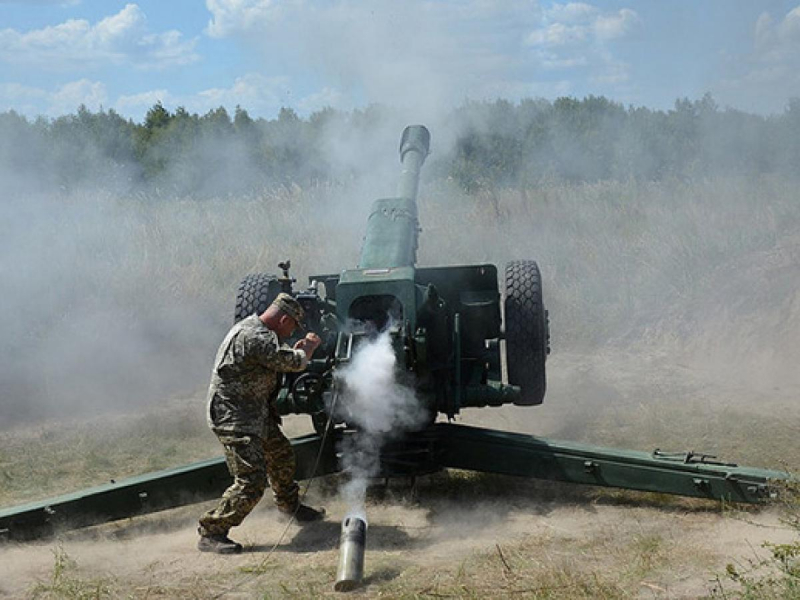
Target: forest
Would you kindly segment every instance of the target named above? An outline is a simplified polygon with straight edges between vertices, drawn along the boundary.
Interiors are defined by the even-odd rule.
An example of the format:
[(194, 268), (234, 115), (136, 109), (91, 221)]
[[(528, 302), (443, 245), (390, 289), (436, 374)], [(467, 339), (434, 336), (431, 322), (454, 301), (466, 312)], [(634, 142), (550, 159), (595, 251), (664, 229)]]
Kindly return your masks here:
[[(800, 162), (800, 98), (791, 99), (782, 113), (763, 116), (720, 107), (708, 93), (700, 99), (678, 99), (669, 111), (629, 106), (601, 97), (469, 102), (446, 113), (438, 125), (453, 142), (435, 152), (427, 167), (432, 177), (450, 179), (468, 193), (489, 189), (528, 188), (544, 181), (567, 183), (613, 180), (660, 181), (671, 178), (694, 179), (707, 176), (780, 174), (794, 175)], [(392, 116), (392, 109), (377, 105), (346, 112), (326, 108), (301, 119), (291, 108), (283, 108), (274, 119), (254, 118), (241, 106), (231, 115), (223, 106), (202, 115), (154, 104), (141, 123), (126, 119), (112, 109), (94, 112), (82, 106), (74, 114), (31, 120), (11, 110), (0, 114), (0, 169), (13, 173), (17, 185), (74, 190), (89, 184), (121, 192), (159, 189), (168, 195), (201, 197), (249, 192), (277, 185), (302, 185), (357, 176), (333, 162), (326, 142), (334, 132), (346, 143), (361, 143)], [(434, 140), (443, 132), (434, 130)]]

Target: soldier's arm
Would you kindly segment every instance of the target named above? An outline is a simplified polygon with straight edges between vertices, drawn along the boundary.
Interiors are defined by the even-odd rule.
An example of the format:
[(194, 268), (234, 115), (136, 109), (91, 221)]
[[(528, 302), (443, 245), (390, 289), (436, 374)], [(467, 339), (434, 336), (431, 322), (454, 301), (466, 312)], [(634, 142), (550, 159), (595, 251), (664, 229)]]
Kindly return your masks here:
[(267, 366), (283, 372), (297, 372), (302, 371), (306, 368), (309, 358), (306, 352), (302, 349), (294, 349), (285, 344), (278, 347), (267, 362)]
[(308, 362), (307, 353), (302, 349), (294, 349), (284, 344), (279, 344), (276, 337), (271, 335), (258, 336), (251, 340), (249, 351), (255, 358), (259, 364), (279, 372), (296, 372), (304, 370)]
[[(302, 365), (298, 370), (303, 370), (308, 362), (311, 358), (316, 350), (321, 344), (322, 341), (316, 333), (310, 332), (301, 339), (297, 341), (291, 350), (296, 353), (303, 353), (304, 357)], [(288, 347), (282, 346), (283, 349), (289, 350)], [(287, 368), (286, 370), (295, 370), (293, 369)]]
[[(300, 371), (304, 369), (316, 350), (321, 345), (321, 340), (317, 334), (309, 331), (305, 337), (297, 341), (293, 348), (283, 345), (279, 348), (279, 352), (284, 351), (286, 354), (285, 362), (289, 363), (276, 368), (286, 371)], [(301, 365), (296, 368), (290, 353), (302, 354), (302, 358)]]

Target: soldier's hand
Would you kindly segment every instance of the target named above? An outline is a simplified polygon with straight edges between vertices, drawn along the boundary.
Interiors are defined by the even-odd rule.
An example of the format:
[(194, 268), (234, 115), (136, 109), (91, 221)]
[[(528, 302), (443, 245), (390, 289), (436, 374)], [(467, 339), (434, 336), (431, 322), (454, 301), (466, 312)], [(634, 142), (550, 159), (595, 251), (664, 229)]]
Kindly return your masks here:
[(306, 342), (306, 349), (310, 357), (320, 345), (322, 341), (320, 337), (316, 334), (312, 332), (308, 332), (303, 340)]
[(294, 345), (294, 349), (299, 349), (304, 351), (309, 359), (310, 359), (314, 352), (319, 346), (321, 343), (319, 336), (312, 332), (308, 332), (304, 338), (300, 340)]

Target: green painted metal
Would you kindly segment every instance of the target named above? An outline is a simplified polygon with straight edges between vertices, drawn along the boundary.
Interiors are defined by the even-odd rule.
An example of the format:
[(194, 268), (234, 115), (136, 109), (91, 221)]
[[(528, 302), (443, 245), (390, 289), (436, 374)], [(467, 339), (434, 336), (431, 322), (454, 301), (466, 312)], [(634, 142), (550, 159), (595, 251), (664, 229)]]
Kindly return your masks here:
[(362, 269), (376, 269), (392, 267), (412, 267), (416, 262), (419, 226), (416, 199), (400, 197), (379, 200), (374, 203), (368, 221), (366, 234), (358, 267)]
[[(770, 498), (774, 492), (771, 482), (792, 479), (788, 473), (720, 463), (702, 455), (651, 453), (614, 449), (446, 423), (437, 423), (400, 441), (387, 445), (382, 452), (380, 476), (413, 476), (451, 468), (592, 485), (656, 492), (734, 502), (757, 503)], [(135, 516), (217, 497), (231, 482), (222, 457), (115, 482), (69, 494), (0, 511), (0, 538), (27, 539), (48, 535), (58, 530), (82, 527)], [(337, 448), (344, 436), (357, 435), (352, 431), (335, 430), (323, 448), (321, 436), (311, 435), (291, 440), (297, 457), (298, 478), (302, 480), (339, 471)]]
[(412, 198), (416, 200), (418, 191), (421, 168), (429, 152), (430, 146), (430, 134), (426, 127), (419, 125), (405, 127), (402, 134), (399, 151), (402, 169), (397, 191), (399, 197)]
[(511, 404), (518, 400), (520, 396), (520, 388), (516, 386), (500, 383), (502, 382), (489, 380), (486, 384), (474, 384), (463, 387), (460, 399), (460, 408), (468, 407), (479, 408), (488, 406), (497, 407), (507, 404)]
[(528, 435), (439, 423), (439, 464), (443, 467), (592, 485), (621, 488), (737, 502), (755, 503), (767, 499), (775, 491), (769, 486), (769, 481), (790, 479), (790, 475), (784, 472), (738, 466), (734, 464), (721, 464), (707, 456), (684, 453), (669, 455), (614, 449), (547, 439)]
[[(0, 510), (0, 539), (28, 539), (45, 536), (59, 530), (79, 528), (157, 511), (217, 497), (232, 483), (223, 457), (117, 481), (48, 499)], [(299, 478), (304, 479), (333, 472), (338, 469), (333, 445), (321, 452), (322, 437), (310, 435), (291, 440), (297, 459)]]
[[(347, 323), (350, 319), (365, 320), (365, 316), (369, 317), (370, 306), (363, 299), (386, 297), (395, 298), (402, 307), (402, 314), (394, 316), (401, 321), (408, 321), (409, 327), (414, 328), (416, 324), (416, 310), (419, 291), (415, 283), (415, 269), (409, 265), (401, 267), (347, 270), (343, 272), (336, 288), (336, 304), (338, 320), (342, 323)], [(370, 315), (375, 319), (379, 315)], [(382, 308), (376, 304), (374, 308)]]
[(367, 224), (367, 230), (358, 265), (360, 269), (374, 269), (404, 267), (411, 267), (415, 266), (419, 229), (417, 200), (420, 172), (429, 151), (430, 135), (427, 129), (421, 126), (412, 126), (405, 129), (401, 140), (400, 151), (402, 170), (398, 187), (398, 197), (378, 200), (373, 205)]

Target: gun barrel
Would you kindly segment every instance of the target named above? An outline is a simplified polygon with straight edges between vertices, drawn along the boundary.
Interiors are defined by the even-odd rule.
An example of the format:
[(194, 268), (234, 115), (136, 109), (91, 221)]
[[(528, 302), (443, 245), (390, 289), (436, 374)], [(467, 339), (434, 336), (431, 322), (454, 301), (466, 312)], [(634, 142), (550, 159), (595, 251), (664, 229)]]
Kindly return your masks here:
[(400, 157), (402, 168), (397, 197), (377, 200), (373, 205), (367, 224), (367, 230), (359, 262), (359, 269), (378, 269), (411, 266), (415, 265), (419, 230), (417, 204), (417, 195), (421, 168), (429, 152), (430, 134), (427, 128), (420, 125), (406, 127), (403, 132), (400, 145)]
[(398, 187), (397, 196), (416, 200), (419, 184), (420, 171), (429, 152), (430, 140), (430, 134), (427, 128), (420, 125), (406, 127), (402, 134), (400, 148), (400, 158), (403, 169)]

